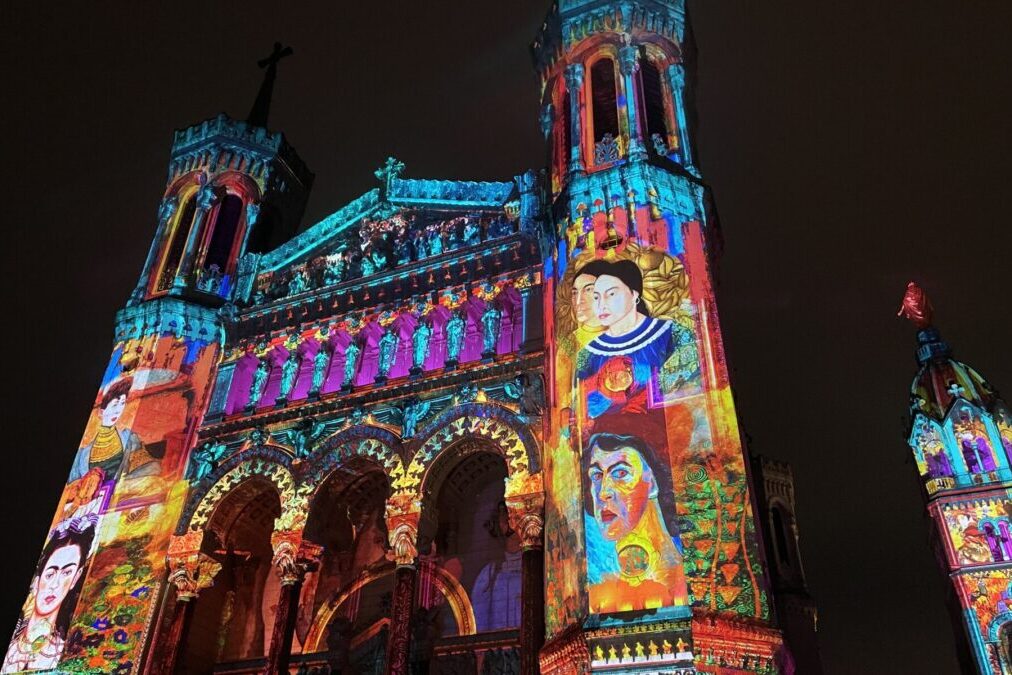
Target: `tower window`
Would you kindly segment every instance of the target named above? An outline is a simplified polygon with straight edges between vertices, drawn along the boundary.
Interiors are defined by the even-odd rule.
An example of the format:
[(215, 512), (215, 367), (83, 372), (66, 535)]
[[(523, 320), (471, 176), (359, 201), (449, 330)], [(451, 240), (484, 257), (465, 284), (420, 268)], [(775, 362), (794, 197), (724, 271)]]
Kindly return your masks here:
[(652, 61), (646, 60), (642, 62), (639, 72), (641, 95), (640, 99), (641, 107), (641, 117), (649, 144), (658, 154), (665, 154), (669, 151), (668, 144), (668, 132), (664, 102), (664, 92), (660, 71)]
[(773, 529), (774, 541), (778, 561), (785, 566), (790, 566), (788, 539), (783, 515), (779, 507), (775, 507), (771, 509), (771, 517)]
[(994, 561), (999, 562), (1005, 560), (999, 536), (992, 523), (985, 523), (984, 528), (985, 536)]
[(168, 290), (171, 286), (178, 270), (193, 221), (196, 209), (195, 196), (191, 194), (185, 201), (171, 230), (170, 240), (167, 245), (157, 281), (155, 291), (161, 291)]
[(619, 132), (615, 68), (614, 61), (609, 58), (603, 58), (595, 62), (591, 70), (591, 96), (593, 121), (592, 136), (594, 143), (594, 159), (596, 165), (619, 159), (620, 154), (618, 144)]
[(241, 219), (243, 207), (243, 200), (236, 195), (228, 194), (221, 201), (217, 208), (202, 267), (206, 271), (223, 275), (226, 271), (232, 257), (237, 233)]

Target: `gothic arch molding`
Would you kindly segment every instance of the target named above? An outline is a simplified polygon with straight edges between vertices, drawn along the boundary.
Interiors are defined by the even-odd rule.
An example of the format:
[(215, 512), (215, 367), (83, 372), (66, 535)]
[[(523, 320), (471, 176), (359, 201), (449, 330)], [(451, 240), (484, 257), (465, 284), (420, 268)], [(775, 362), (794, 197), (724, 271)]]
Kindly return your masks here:
[(502, 406), (492, 403), (469, 403), (450, 408), (427, 425), (419, 435), (423, 439), (406, 469), (405, 488), (412, 488), (414, 492), (420, 493), (433, 462), (451, 447), (466, 439), (478, 439), (487, 442), (489, 447), (499, 453), (506, 461), (509, 478), (537, 474), (540, 470), (540, 457), (534, 436), (513, 412)]
[(266, 479), (277, 489), (281, 503), (281, 520), (287, 522), (295, 518), (299, 510), (296, 482), (291, 469), (291, 457), (279, 447), (265, 445), (238, 452), (227, 459), (203, 481), (194, 486), (176, 529), (176, 535), (182, 535), (189, 531), (201, 530), (207, 525), (221, 501), (233, 490), (241, 484), (255, 477)]
[(391, 489), (396, 489), (393, 485), (404, 477), (403, 461), (397, 451), (400, 446), (400, 440), (398, 436), (386, 429), (375, 426), (353, 426), (338, 432), (320, 442), (316, 451), (317, 458), (304, 475), (300, 484), (304, 491), (314, 494), (326, 481), (331, 474), (351, 458), (362, 458), (372, 462), (381, 467), (391, 483)]

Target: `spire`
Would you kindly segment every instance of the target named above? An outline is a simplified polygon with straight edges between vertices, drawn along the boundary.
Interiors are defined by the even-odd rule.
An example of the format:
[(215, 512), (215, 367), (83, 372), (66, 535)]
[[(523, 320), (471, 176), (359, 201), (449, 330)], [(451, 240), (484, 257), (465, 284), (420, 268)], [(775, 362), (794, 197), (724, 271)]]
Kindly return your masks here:
[(901, 316), (911, 321), (919, 329), (917, 334), (919, 346), (917, 352), (918, 363), (923, 364), (933, 360), (946, 358), (951, 356), (951, 348), (941, 337), (940, 332), (932, 325), (934, 309), (925, 291), (916, 283), (912, 281), (908, 283), (897, 317)]
[(917, 337), (918, 341), (917, 358), (920, 367), (911, 387), (911, 404), (913, 412), (923, 412), (940, 419), (945, 416), (956, 399), (961, 398), (984, 407), (990, 404), (996, 395), (983, 377), (969, 366), (953, 358), (951, 348), (933, 325), (933, 307), (924, 290), (914, 282), (909, 282), (898, 315), (908, 319), (918, 328)]
[(284, 57), (292, 55), (293, 51), (291, 47), (282, 47), (281, 42), (275, 42), (272, 53), (267, 57), (258, 61), (258, 66), (265, 70), (264, 79), (248, 116), (247, 123), (251, 125), (266, 128), (267, 124), (274, 83), (276, 76), (278, 62)]

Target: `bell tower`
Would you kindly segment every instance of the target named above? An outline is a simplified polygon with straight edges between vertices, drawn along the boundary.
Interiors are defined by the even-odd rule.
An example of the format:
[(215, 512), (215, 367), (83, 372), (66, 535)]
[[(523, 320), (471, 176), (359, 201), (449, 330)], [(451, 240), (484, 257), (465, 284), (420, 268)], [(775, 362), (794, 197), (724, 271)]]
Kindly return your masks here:
[(952, 350), (933, 323), (933, 310), (923, 290), (911, 281), (899, 312), (917, 326), (917, 372), (910, 389), (910, 425), (908, 437), (931, 523), (930, 539), (937, 561), (951, 582), (947, 598), (962, 672), (1000, 675), (1012, 671), (1012, 500), (1008, 494), (1012, 478), (1012, 413), (993, 387), (971, 367), (955, 359)]
[(273, 54), (259, 62), (266, 76), (246, 121), (234, 120), (223, 114), (175, 133), (171, 150), (167, 184), (159, 207), (157, 231), (130, 304), (165, 295), (192, 298), (213, 305), (236, 299), (237, 280), (248, 277), (240, 261), (246, 252), (254, 254), (241, 261), (247, 265), (255, 262), (255, 255), (271, 249), (293, 236), (300, 220), (314, 177), (281, 132), (268, 131), (267, 120), (278, 61), (292, 51), (276, 43)]
[(550, 158), (545, 213), (555, 231), (555, 250), (546, 263), (546, 320), (552, 415), (546, 429), (546, 645), (541, 652), (541, 672), (792, 673), (795, 668), (774, 619), (766, 564), (755, 517), (750, 474), (738, 427), (713, 288), (719, 235), (709, 191), (695, 166), (686, 89), (691, 39), (683, 0), (557, 0), (538, 33), (532, 51), (542, 90), (541, 120)]

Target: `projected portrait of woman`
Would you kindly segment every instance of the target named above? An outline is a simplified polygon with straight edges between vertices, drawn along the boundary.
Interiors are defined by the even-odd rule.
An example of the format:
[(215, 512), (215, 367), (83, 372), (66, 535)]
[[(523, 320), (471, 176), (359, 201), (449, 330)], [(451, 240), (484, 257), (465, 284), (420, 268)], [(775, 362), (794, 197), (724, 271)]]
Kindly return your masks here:
[(93, 517), (72, 520), (56, 530), (44, 549), (30, 588), (29, 596), (19, 620), (3, 665), (2, 673), (52, 669), (56, 667), (64, 648), (70, 621), (83, 581), (84, 569), (94, 538), (97, 519)]
[(129, 429), (117, 426), (124, 411), (133, 380), (127, 378), (112, 384), (103, 395), (98, 405), (100, 424), (97, 432), (91, 441), (79, 449), (69, 477), (70, 481), (78, 480), (91, 472), (100, 471), (104, 481), (115, 480), (122, 476), (138, 477), (159, 474), (160, 463), (146, 451), (140, 437)]
[(673, 488), (667, 463), (643, 440), (635, 436), (600, 433), (592, 436), (583, 451), (582, 463), (588, 487), (585, 501), (588, 523), (588, 576), (592, 609), (597, 612), (640, 610), (687, 603), (685, 580), (682, 568), (682, 547), (673, 518), (675, 512)]
[(593, 278), (592, 304), (594, 315), (604, 331), (588, 342), (577, 357), (577, 378), (584, 386), (585, 413), (591, 420), (609, 412), (621, 412), (628, 407), (634, 411), (661, 405), (665, 395), (698, 378), (698, 360), (693, 332), (673, 320), (652, 317), (644, 297), (643, 273), (633, 260), (593, 260), (577, 271), (577, 280)]

